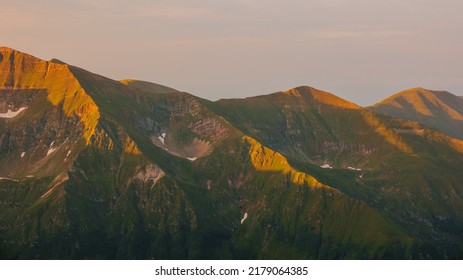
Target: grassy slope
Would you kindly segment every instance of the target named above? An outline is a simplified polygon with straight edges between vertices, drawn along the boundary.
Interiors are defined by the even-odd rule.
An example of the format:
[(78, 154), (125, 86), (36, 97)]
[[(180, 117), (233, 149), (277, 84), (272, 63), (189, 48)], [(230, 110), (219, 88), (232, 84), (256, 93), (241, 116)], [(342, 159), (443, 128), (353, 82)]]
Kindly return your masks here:
[[(393, 214), (404, 208), (397, 196), (385, 197), (383, 188), (390, 182), (400, 182), (404, 177), (390, 176), (396, 172), (403, 174), (403, 165), (393, 167), (397, 163), (416, 164), (415, 157), (400, 150), (397, 139), (424, 151), (431, 147), (457, 163), (461, 157), (448, 149), (451, 139), (434, 136), (436, 144), (428, 144), (412, 133), (398, 138), (388, 130), (374, 131), (348, 129), (349, 125), (371, 126), (371, 123), (391, 127), (393, 121), (369, 115), (350, 103), (316, 92), (304, 101), (310, 105), (315, 100), (322, 105), (305, 107), (298, 92), (255, 98), (251, 104), (214, 104), (180, 92), (165, 94), (145, 86), (143, 90), (71, 67), (72, 77), (77, 77), (80, 92), (88, 96), (75, 104), (87, 104), (85, 100), (95, 103), (98, 110), (98, 123), (90, 130), (83, 111), (72, 113), (83, 127), (75, 133), (83, 140), (77, 143), (72, 163), (62, 172), (63, 165), (57, 165), (41, 177), (20, 182), (0, 181), (0, 191), (6, 195), (1, 197), (1, 258), (200, 258), (204, 259), (229, 258), (416, 258), (443, 257), (444, 253), (438, 251), (432, 237), (424, 236), (419, 228), (426, 222), (417, 222), (415, 233), (406, 227), (411, 219), (423, 218), (421, 207), (428, 209), (429, 204), (417, 196), (411, 199), (419, 216)], [(244, 132), (251, 135), (269, 147), (289, 157), (294, 168), (314, 176), (321, 182), (334, 188), (316, 188), (307, 181), (295, 182), (291, 175), (280, 170), (257, 170), (252, 157), (252, 145), (242, 138)], [(193, 162), (170, 154), (152, 143), (151, 137), (169, 128), (174, 142), (180, 146), (189, 144), (195, 136), (214, 144), (208, 155)], [(356, 172), (341, 169), (323, 170), (313, 164), (325, 161), (341, 167), (355, 164), (372, 169), (365, 176), (365, 181), (360, 181)], [(136, 179), (139, 173), (154, 164), (166, 174), (154, 184), (153, 178)], [(442, 212), (444, 228), (448, 232), (448, 214), (461, 204), (457, 198), (447, 210), (438, 206), (429, 210), (430, 215)], [(46, 117), (50, 111), (69, 112), (64, 97), (56, 106), (44, 106), (41, 115)], [(63, 113), (51, 119), (43, 118), (45, 123), (66, 123), (70, 117)], [(277, 154), (268, 149), (262, 162), (274, 161)], [(459, 178), (453, 177), (443, 185), (453, 191)], [(386, 168), (375, 160), (386, 156)], [(442, 178), (430, 176), (430, 182), (442, 183)], [(54, 162), (62, 162), (64, 155), (57, 153)], [(424, 158), (421, 165), (434, 164), (430, 158)], [(49, 127), (51, 131), (61, 131), (62, 125)], [(460, 240), (456, 231), (455, 239), (447, 244), (455, 244)], [(3, 123), (2, 129), (12, 127), (12, 123)], [(433, 198), (443, 194), (436, 189)], [(454, 225), (462, 224), (456, 215)], [(244, 213), (249, 217), (240, 225)], [(371, 148), (375, 154), (364, 155)], [(409, 192), (417, 189), (406, 186)], [(46, 98), (53, 105), (54, 98)], [(419, 156), (429, 156), (423, 152)]]
[[(176, 181), (181, 180), (184, 185), (180, 185), (188, 196), (194, 196), (188, 199), (192, 204), (198, 220), (198, 227), (202, 231), (200, 236), (206, 235), (208, 240), (216, 240), (217, 246), (223, 247), (223, 252), (217, 256), (228, 257), (238, 256), (241, 257), (246, 257), (273, 258), (285, 257), (290, 258), (332, 258), (336, 255), (331, 255), (325, 252), (327, 248), (320, 249), (321, 244), (307, 244), (309, 245), (298, 249), (300, 244), (287, 244), (278, 236), (273, 237), (272, 245), (281, 248), (280, 253), (270, 255), (259, 252), (260, 248), (266, 246), (267, 240), (262, 240), (265, 236), (257, 236), (253, 237), (262, 241), (261, 247), (255, 248), (252, 254), (243, 252), (243, 245), (237, 245), (240, 247), (237, 252), (233, 248), (235, 243), (240, 244), (250, 236), (248, 235), (244, 236), (238, 235), (233, 237), (233, 231), (235, 231), (237, 220), (242, 213), (238, 214), (237, 208), (242, 200), (249, 200), (249, 194), (256, 184), (260, 185), (259, 188), (266, 187), (273, 183), (278, 184), (288, 185), (286, 176), (262, 173), (257, 180), (249, 178), (244, 184), (252, 189), (240, 188), (243, 192), (237, 192), (230, 183), (230, 176), (238, 170), (247, 169), (248, 174), (246, 177), (253, 176), (255, 169), (249, 167), (249, 160), (243, 157), (243, 149), (241, 140), (236, 148), (242, 151), (239, 153), (229, 146), (228, 141), (235, 142), (238, 140), (228, 140), (223, 143), (210, 155), (204, 159), (199, 159), (198, 164), (206, 169), (206, 175), (201, 169), (197, 175), (197, 171), (191, 170), (191, 164), (185, 165), (184, 161), (175, 162), (175, 170), (171, 170)], [(385, 220), (379, 223), (375, 230), (380, 230), (384, 228), (391, 228), (390, 231), (395, 232), (392, 236), (399, 236), (395, 242), (403, 242), (398, 254), (404, 257), (406, 249), (409, 245), (406, 240), (406, 235), (391, 222), (384, 218), (366, 205), (362, 205), (361, 208), (368, 208), (367, 212), (372, 212), (371, 215), (375, 216), (377, 220)], [(366, 245), (364, 244), (350, 244), (355, 242), (362, 243), (360, 238), (355, 241), (344, 241), (344, 246), (353, 248), (357, 246), (364, 247), (365, 252), (358, 252), (358, 257), (386, 257), (387, 253), (382, 252), (386, 246), (383, 244), (390, 244), (390, 240), (383, 241)], [(228, 163), (232, 164), (233, 168), (221, 167), (221, 164), (214, 161), (222, 161), (221, 157), (216, 156), (216, 151), (223, 149), (228, 153), (236, 153), (241, 156), (236, 160), (248, 167), (238, 168), (235, 162), (228, 157)], [(152, 92), (150, 96), (141, 96), (137, 93), (133, 93), (137, 97), (133, 99), (144, 99), (142, 103), (137, 104), (140, 109), (136, 114), (143, 114), (150, 116), (149, 110), (144, 111), (140, 104), (144, 104), (148, 105), (159, 100), (163, 100), (174, 96), (156, 96)], [(120, 85), (106, 80), (105, 92), (109, 92), (112, 87), (112, 100), (119, 97), (126, 98), (127, 95), (132, 94), (129, 88), (124, 92), (125, 96), (116, 94), (121, 94)], [(273, 200), (259, 198), (260, 202), (272, 205), (278, 201), (274, 199), (281, 200), (288, 195), (287, 190), (282, 193), (279, 189), (278, 194), (272, 194)], [(157, 155), (151, 154), (152, 159), (156, 161), (160, 166), (167, 170), (166, 165), (172, 164), (171, 161), (176, 158), (163, 159)], [(154, 149), (149, 149), (150, 144), (146, 135), (135, 136), (138, 132), (131, 135), (140, 140), (139, 147), (145, 147), (146, 151)], [(349, 249), (344, 249), (344, 253), (336, 257), (356, 257)], [(331, 243), (333, 243), (331, 249), (340, 246), (336, 237), (332, 237)], [(102, 91), (101, 89), (93, 88), (87, 90), (95, 96)], [(357, 230), (354, 228), (346, 231), (351, 235), (362, 236), (362, 234), (358, 234)], [(117, 104), (130, 105), (127, 107), (132, 107), (133, 102), (128, 99), (123, 102), (117, 102)], [(336, 227), (334, 221), (328, 235), (335, 235)], [(215, 210), (211, 212), (210, 209), (204, 209), (204, 204), (197, 202), (206, 200), (209, 201), (205, 204)], [(283, 251), (287, 250), (289, 246), (295, 247), (291, 253), (283, 255)], [(202, 257), (211, 258), (218, 253), (213, 251)], [(214, 191), (204, 193), (204, 187), (209, 185)], [(339, 206), (342, 207), (351, 207), (350, 204), (354, 204), (350, 198), (340, 195), (346, 200), (350, 202), (349, 206)], [(316, 201), (324, 199), (321, 195), (317, 194), (312, 199)], [(122, 112), (127, 111), (132, 112), (130, 109), (118, 108), (118, 112)], [(75, 71), (81, 79), (86, 73)], [(279, 217), (275, 222), (278, 228), (281, 222)], [(290, 200), (283, 202), (277, 202), (280, 204), (291, 204)], [(322, 231), (312, 234), (318, 238)], [(286, 234), (295, 235), (295, 231), (290, 231)], [(210, 251), (209, 245), (202, 250)], [(299, 207), (305, 208), (307, 204), (303, 204)], [(297, 186), (291, 192), (301, 188)], [(118, 122), (125, 122), (119, 117)], [(327, 223), (337, 215), (329, 218)], [(99, 107), (105, 111), (104, 105)], [(238, 136), (241, 134), (236, 132), (233, 134)], [(194, 193), (191, 188), (197, 189)], [(218, 115), (213, 117), (221, 119)], [(183, 121), (188, 123), (188, 118)], [(359, 232), (364, 232), (361, 227)], [(235, 136), (230, 139), (238, 139)], [(210, 166), (216, 166), (212, 170)], [(320, 252), (315, 255), (314, 251)], [(88, 83), (91, 85), (97, 84), (95, 83)], [(237, 195), (240, 199), (236, 201)], [(263, 222), (257, 220), (258, 224)], [(201, 193), (200, 197), (196, 192)], [(94, 97), (96, 101), (99, 97)], [(296, 211), (306, 211), (302, 209)], [(192, 176), (195, 180), (191, 181)], [(213, 213), (216, 211), (221, 214)], [(157, 118), (156, 121), (162, 121)], [(322, 212), (323, 209), (317, 209)], [(114, 110), (113, 106), (110, 110)], [(212, 115), (210, 112), (206, 114)], [(335, 209), (333, 213), (337, 213)], [(381, 250), (376, 247), (382, 248)]]
[(403, 91), (398, 93), (370, 107), (370, 110), (397, 118), (415, 121), (417, 121), (427, 126), (438, 130), (455, 137), (463, 138), (463, 100), (459, 97), (445, 91), (433, 91), (421, 88), (416, 88)]
[[(298, 96), (279, 93), (267, 96), (249, 98), (242, 100), (225, 100), (209, 104), (216, 112), (223, 113), (229, 121), (240, 127), (244, 132), (257, 138), (270, 147), (285, 154), (299, 169), (307, 171), (324, 182), (343, 191), (353, 197), (360, 199), (381, 212), (406, 229), (409, 234), (423, 238), (435, 244), (443, 251), (458, 255), (462, 247), (461, 235), (456, 233), (461, 226), (461, 184), (462, 176), (457, 171), (461, 166), (462, 153), (457, 140), (436, 132), (426, 129), (415, 123), (395, 120), (358, 109), (341, 108), (335, 104), (330, 105), (316, 101), (306, 92), (307, 96)], [(327, 162), (336, 169), (328, 171), (315, 166)], [(329, 150), (320, 145), (323, 143), (332, 143)], [(350, 167), (360, 167), (362, 171), (347, 170)], [(290, 121), (298, 125), (287, 126)], [(324, 158), (319, 157), (321, 149)], [(301, 147), (296, 152), (293, 147)]]

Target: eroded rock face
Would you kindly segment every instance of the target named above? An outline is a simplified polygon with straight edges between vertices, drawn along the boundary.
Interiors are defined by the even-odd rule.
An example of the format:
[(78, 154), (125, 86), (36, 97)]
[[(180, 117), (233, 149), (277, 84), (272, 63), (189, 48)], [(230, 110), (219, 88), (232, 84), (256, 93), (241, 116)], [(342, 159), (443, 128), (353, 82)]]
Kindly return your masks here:
[[(0, 133), (0, 174), (5, 175), (14, 176), (19, 173), (23, 173), (23, 169), (30, 169), (28, 174), (30, 175), (45, 166), (50, 154), (60, 148), (62, 153), (74, 146), (76, 141), (83, 139), (84, 126), (77, 116), (71, 117), (67, 117), (59, 107), (54, 107), (46, 101), (46, 95), (36, 91), (15, 91), (7, 93), (6, 92), (0, 93), (0, 100), (7, 100), (2, 103), (8, 103), (10, 108), (15, 108), (26, 105), (29, 107), (16, 116), (5, 121), (4, 129)], [(51, 174), (47, 171), (44, 170), (42, 175)], [(45, 104), (40, 108), (41, 102)], [(11, 95), (16, 96), (11, 99)]]
[(375, 150), (373, 146), (364, 144), (356, 144), (348, 143), (348, 144), (336, 142), (323, 142), (322, 145), (322, 153), (329, 154), (333, 154), (345, 152), (346, 153), (350, 156), (367, 156), (371, 155), (374, 151)]
[(170, 118), (183, 118), (186, 116), (195, 116), (201, 112), (201, 106), (198, 101), (194, 98), (188, 95), (181, 95), (175, 98), (167, 98), (165, 103), (163, 107), (170, 113)]
[[(7, 105), (13, 111), (22, 107), (28, 107), (30, 102), (37, 96), (46, 96), (46, 99), (51, 105), (59, 107), (64, 113), (68, 117), (78, 116), (84, 127), (84, 137), (88, 142), (98, 122), (100, 115), (98, 108), (92, 99), (82, 87), (78, 80), (71, 71), (68, 65), (44, 61), (29, 55), (21, 53), (11, 49), (3, 48), (0, 63), (0, 90), (3, 90), (0, 106), (6, 107)], [(41, 104), (36, 104), (36, 111), (41, 111), (40, 107), (44, 108), (48, 105), (42, 100)]]
[(214, 115), (198, 102), (196, 98), (184, 93), (173, 93), (170, 95), (164, 95), (160, 96), (155, 100), (151, 100), (148, 104), (138, 101), (138, 106), (149, 108), (149, 114), (144, 116), (140, 115), (132, 115), (131, 117), (140, 131), (144, 131), (149, 133), (149, 138), (153, 144), (173, 155), (191, 160), (205, 156), (219, 143), (230, 135), (231, 131), (226, 121), (218, 116)]
[(202, 139), (206, 139), (210, 142), (215, 143), (229, 136), (231, 130), (226, 126), (224, 125), (224, 121), (212, 118), (205, 118), (196, 120), (188, 125), (189, 128)]
[(140, 169), (140, 170), (135, 176), (132, 180), (137, 179), (142, 181), (144, 185), (150, 188), (154, 187), (158, 181), (159, 180), (165, 175), (164, 171), (154, 164), (148, 164)]
[(33, 98), (38, 94), (46, 94), (44, 90), (20, 90), (4, 89), (0, 89), (0, 113), (5, 113), (9, 111), (17, 111), (21, 108), (27, 108), (31, 103)]

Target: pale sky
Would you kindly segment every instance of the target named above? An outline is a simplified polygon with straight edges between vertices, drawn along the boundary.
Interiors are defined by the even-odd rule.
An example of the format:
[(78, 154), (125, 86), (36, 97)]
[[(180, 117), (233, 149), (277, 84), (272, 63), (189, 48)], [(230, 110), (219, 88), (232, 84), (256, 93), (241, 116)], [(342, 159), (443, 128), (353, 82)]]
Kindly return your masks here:
[(134, 78), (162, 84), (211, 100), (267, 94), (301, 85), (309, 85), (332, 93), (361, 105), (370, 105), (398, 91), (413, 87), (447, 90), (457, 95), (463, 95), (463, 0), (289, 0), (283, 1), (261, 0), (172, 0), (168, 1), (148, 0), (40, 0), (0, 0), (0, 44), (46, 59), (57, 58), (66, 62), (114, 79)]

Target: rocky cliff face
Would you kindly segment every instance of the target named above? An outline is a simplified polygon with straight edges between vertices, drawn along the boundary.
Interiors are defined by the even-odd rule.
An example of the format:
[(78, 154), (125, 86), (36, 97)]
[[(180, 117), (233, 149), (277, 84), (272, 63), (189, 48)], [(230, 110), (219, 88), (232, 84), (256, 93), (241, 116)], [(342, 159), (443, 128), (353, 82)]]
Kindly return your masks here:
[(463, 145), (461, 141), (415, 123), (393, 119), (368, 111), (328, 93), (305, 87), (254, 98), (210, 102), (164, 86), (132, 80), (115, 81), (57, 61), (47, 62), (7, 48), (0, 49), (0, 258), (48, 258), (199, 259), (268, 259), (461, 258), (463, 250), (462, 180)]

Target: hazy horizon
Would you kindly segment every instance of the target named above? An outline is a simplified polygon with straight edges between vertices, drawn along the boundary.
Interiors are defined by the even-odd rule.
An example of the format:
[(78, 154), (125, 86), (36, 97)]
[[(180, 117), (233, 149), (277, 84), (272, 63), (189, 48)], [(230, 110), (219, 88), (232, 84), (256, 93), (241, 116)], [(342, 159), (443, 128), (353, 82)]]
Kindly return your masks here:
[(193, 1), (159, 1), (137, 0), (129, 2), (119, 0), (81, 1), (65, 1), (49, 0), (41, 1), (19, 0), (3, 5), (2, 26), (0, 33), (0, 44), (48, 60), (56, 58), (85, 69), (117, 80), (131, 78), (162, 84), (208, 99), (235, 98), (266, 94), (302, 85), (306, 85), (327, 91), (363, 106), (371, 105), (398, 91), (414, 87), (449, 91), (457, 95), (463, 95), (463, 54), (463, 38), (461, 34), (463, 2), (454, 0), (443, 2), (434, 0), (392, 1), (311, 1), (293, 0), (281, 2), (275, 1), (229, 1), (224, 3), (211, 0)]

